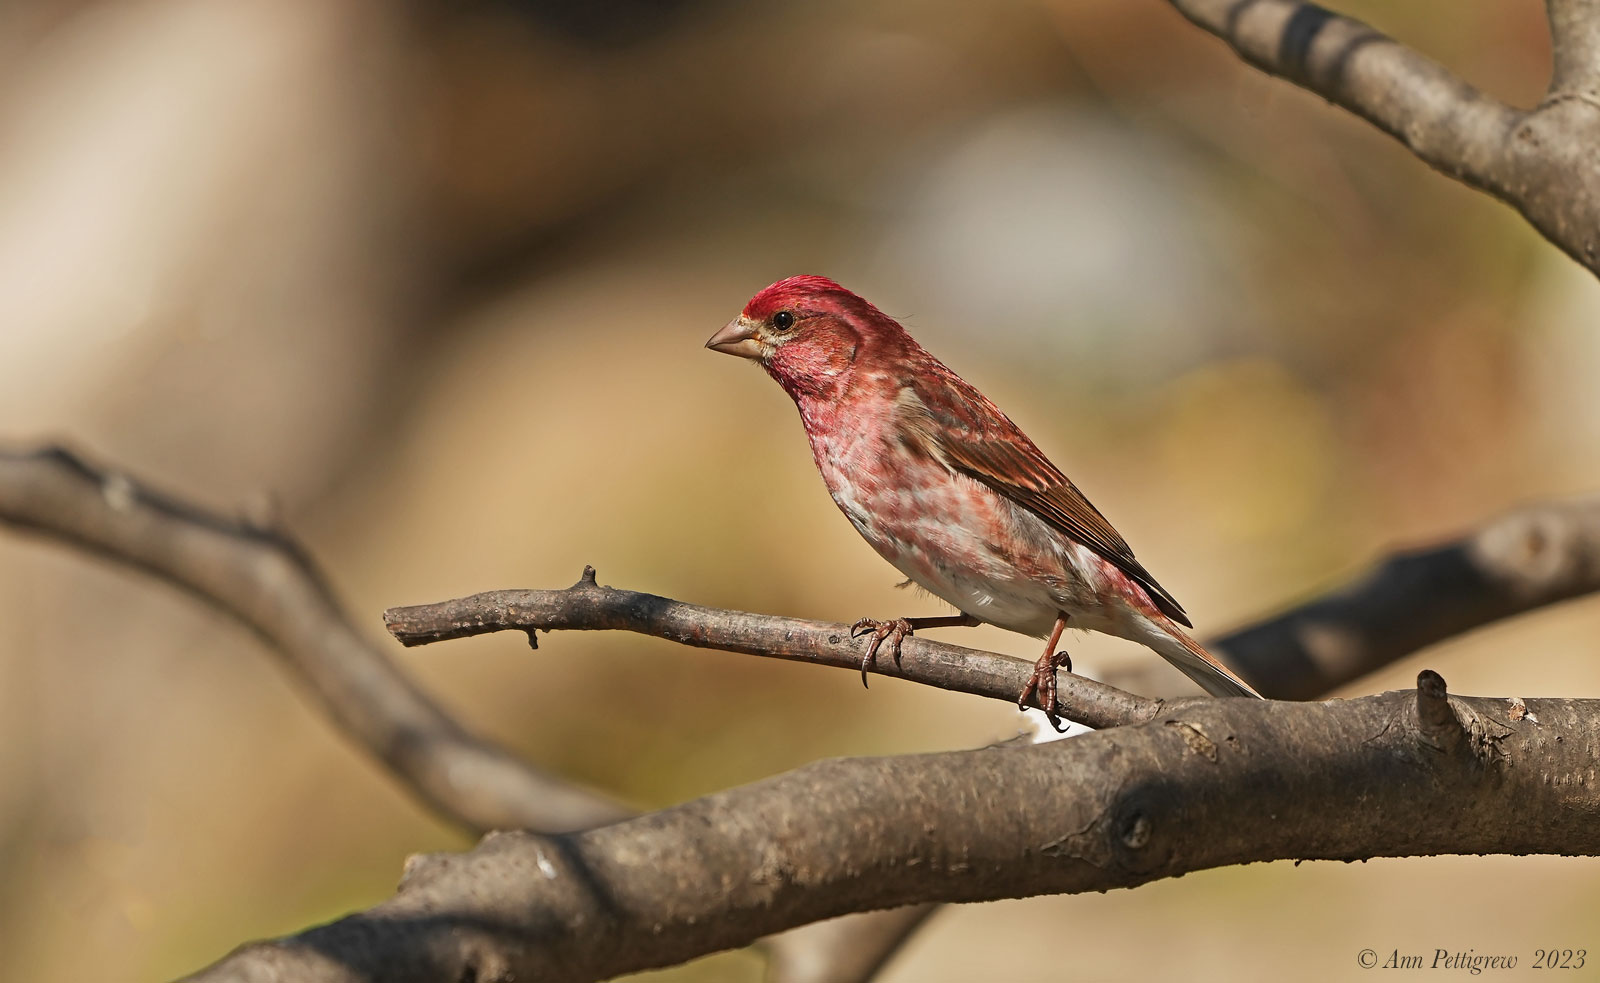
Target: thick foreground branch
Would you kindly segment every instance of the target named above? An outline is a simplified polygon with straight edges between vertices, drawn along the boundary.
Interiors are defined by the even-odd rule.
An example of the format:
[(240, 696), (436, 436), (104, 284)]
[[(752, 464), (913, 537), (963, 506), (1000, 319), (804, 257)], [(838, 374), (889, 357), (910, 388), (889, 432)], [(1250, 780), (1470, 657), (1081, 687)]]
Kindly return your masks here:
[(633, 820), (558, 838), (519, 833), (491, 836), (469, 854), (428, 856), (412, 863), (397, 896), (373, 909), (277, 942), (250, 945), (191, 979), (197, 983), (296, 981), (315, 983), (481, 979), (596, 980), (738, 946), (775, 931), (843, 913), (927, 901), (960, 902), (1127, 887), (1204, 868), (1274, 859), (1351, 859), (1455, 853), (1600, 854), (1600, 787), (1592, 778), (1600, 729), (1600, 701), (1451, 699), (1436, 676), (1425, 674), (1421, 690), (1323, 704), (1204, 700), (1169, 704), (1155, 721), (1042, 745), (902, 757), (831, 760)]
[(1169, 0), (1187, 19), (1225, 41), (1247, 62), (1290, 81), (1362, 117), (1397, 139), (1426, 163), (1513, 206), (1548, 239), (1595, 274), (1600, 274), (1600, 158), (1592, 149), (1600, 144), (1600, 93), (1594, 56), (1600, 49), (1600, 11), (1592, 0), (1548, 0), (1555, 65), (1547, 97), (1537, 107), (1521, 111), (1486, 96), (1434, 61), (1362, 23), (1299, 0)]

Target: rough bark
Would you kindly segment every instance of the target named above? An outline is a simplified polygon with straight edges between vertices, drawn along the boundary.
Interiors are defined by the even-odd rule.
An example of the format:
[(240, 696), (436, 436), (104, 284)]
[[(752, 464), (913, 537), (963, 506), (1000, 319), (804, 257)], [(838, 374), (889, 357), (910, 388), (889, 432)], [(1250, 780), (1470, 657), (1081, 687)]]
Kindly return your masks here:
[(1209, 867), (1278, 859), (1337, 859), (1465, 853), (1600, 853), (1600, 789), (1593, 774), (1600, 741), (1600, 702), (1449, 698), (1438, 676), (1425, 671), (1417, 690), (1322, 704), (1203, 699), (1170, 704), (1157, 720), (1047, 744), (917, 756), (831, 760), (626, 822), (572, 835), (495, 834), (470, 853), (426, 857), (411, 864), (397, 896), (376, 908), (280, 941), (248, 946), (190, 979), (196, 983), (288, 981), (593, 980), (681, 961), (841, 913), (934, 900), (960, 902), (1128, 887)]
[[(383, 617), (391, 633), (407, 647), (506, 630), (529, 632), (567, 630), (627, 630), (701, 647), (856, 670), (861, 667), (866, 638), (852, 638), (847, 625), (702, 607), (650, 594), (597, 585), (593, 568), (586, 568), (581, 581), (564, 590), (499, 590), (434, 604), (390, 609)], [(1032, 662), (912, 636), (904, 640), (899, 661), (882, 651), (871, 671), (959, 692), (1015, 702), (1033, 671)], [(1056, 711), (1065, 718), (1094, 727), (1111, 727), (1152, 718), (1161, 704), (1090, 679), (1062, 673)]]
[(1245, 61), (1271, 74), (1280, 76), (1364, 118), (1403, 143), (1412, 153), (1438, 170), (1494, 196), (1517, 209), (1546, 238), (1592, 272), (1600, 275), (1600, 156), (1592, 151), (1600, 142), (1600, 89), (1596, 86), (1600, 12), (1593, 0), (1548, 0), (1554, 58), (1551, 86), (1538, 106), (1520, 110), (1486, 96), (1432, 60), (1356, 20), (1295, 0), (1168, 0), (1184, 17), (1228, 43)]
[[(1513, 616), (1600, 591), (1600, 498), (1587, 497), (1518, 508), (1448, 542), (1392, 553), (1369, 572), (1279, 614), (1205, 643), (1267, 696), (1277, 699), (1312, 699), (1427, 646)], [(390, 609), (384, 619), (394, 637), (409, 646), (499, 631), (629, 630), (697, 646), (853, 669), (859, 664), (862, 641), (851, 639), (844, 625), (707, 608), (643, 593), (596, 586), (590, 569), (570, 589), (492, 591), (439, 603)], [(997, 699), (1014, 699), (1032, 666), (1020, 660), (913, 636), (906, 640), (900, 665), (881, 657), (874, 672)], [(1063, 673), (1058, 713), (1097, 728), (1143, 719), (1155, 711), (1127, 693)]]

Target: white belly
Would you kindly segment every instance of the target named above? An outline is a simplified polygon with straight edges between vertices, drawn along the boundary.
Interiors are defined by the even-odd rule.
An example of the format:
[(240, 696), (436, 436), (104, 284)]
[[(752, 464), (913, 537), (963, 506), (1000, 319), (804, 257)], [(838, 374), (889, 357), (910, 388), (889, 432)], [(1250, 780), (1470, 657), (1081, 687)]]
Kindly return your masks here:
[(1047, 586), (1033, 582), (1013, 580), (999, 581), (989, 577), (976, 577), (960, 571), (938, 570), (930, 577), (919, 564), (892, 560), (897, 568), (919, 586), (953, 605), (963, 613), (1009, 630), (1042, 637), (1050, 632), (1062, 605)]
[[(1048, 635), (1060, 613), (1066, 612), (1074, 627), (1104, 631), (1111, 625), (1098, 599), (1100, 563), (1083, 548), (1050, 529), (1042, 520), (970, 478), (950, 474), (937, 463), (912, 456), (865, 420), (863, 425), (843, 432), (831, 431), (812, 438), (815, 457), (831, 497), (863, 538), (910, 580), (970, 616), (1007, 629), (1040, 637)], [(1021, 550), (1026, 559), (1019, 563), (1008, 550)]]

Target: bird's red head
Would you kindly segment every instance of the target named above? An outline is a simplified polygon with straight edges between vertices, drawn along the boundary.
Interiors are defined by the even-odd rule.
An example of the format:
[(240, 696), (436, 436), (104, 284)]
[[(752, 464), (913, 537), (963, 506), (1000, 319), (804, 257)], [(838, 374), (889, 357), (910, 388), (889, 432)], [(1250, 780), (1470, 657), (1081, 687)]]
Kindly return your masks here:
[(798, 275), (775, 282), (752, 297), (741, 314), (708, 340), (707, 348), (757, 361), (793, 396), (824, 397), (836, 388), (864, 352), (894, 350), (914, 345), (899, 324), (864, 299), (824, 276)]
[(842, 313), (849, 308), (871, 307), (863, 299), (828, 278), (818, 275), (797, 275), (780, 280), (759, 291), (746, 305), (743, 311), (744, 316), (756, 320), (765, 320), (782, 309), (801, 309), (818, 313), (829, 312)]

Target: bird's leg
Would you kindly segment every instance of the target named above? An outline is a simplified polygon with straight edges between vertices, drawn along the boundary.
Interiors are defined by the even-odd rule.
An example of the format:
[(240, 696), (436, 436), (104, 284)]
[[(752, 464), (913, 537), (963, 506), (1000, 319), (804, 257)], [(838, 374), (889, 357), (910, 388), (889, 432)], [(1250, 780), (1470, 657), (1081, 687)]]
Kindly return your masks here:
[(963, 627), (980, 625), (982, 621), (969, 615), (962, 614), (953, 616), (914, 618), (900, 618), (884, 621), (864, 617), (851, 626), (851, 637), (857, 637), (870, 631), (873, 635), (861, 665), (863, 686), (867, 686), (867, 672), (874, 666), (877, 653), (883, 641), (887, 638), (893, 637), (892, 653), (896, 664), (900, 663), (902, 641), (905, 637), (920, 629), (943, 627)]
[(1058, 732), (1063, 730), (1055, 710), (1057, 695), (1057, 670), (1062, 667), (1071, 672), (1071, 659), (1066, 651), (1054, 651), (1067, 624), (1067, 614), (1059, 613), (1043, 654), (1037, 661), (1033, 673), (1017, 701), (1019, 709), (1025, 709), (1028, 698), (1037, 692), (1039, 706), (1045, 713), (1052, 727)]
[(953, 627), (973, 627), (983, 624), (978, 618), (964, 614), (959, 615), (903, 619), (908, 622), (913, 631), (930, 628)]

